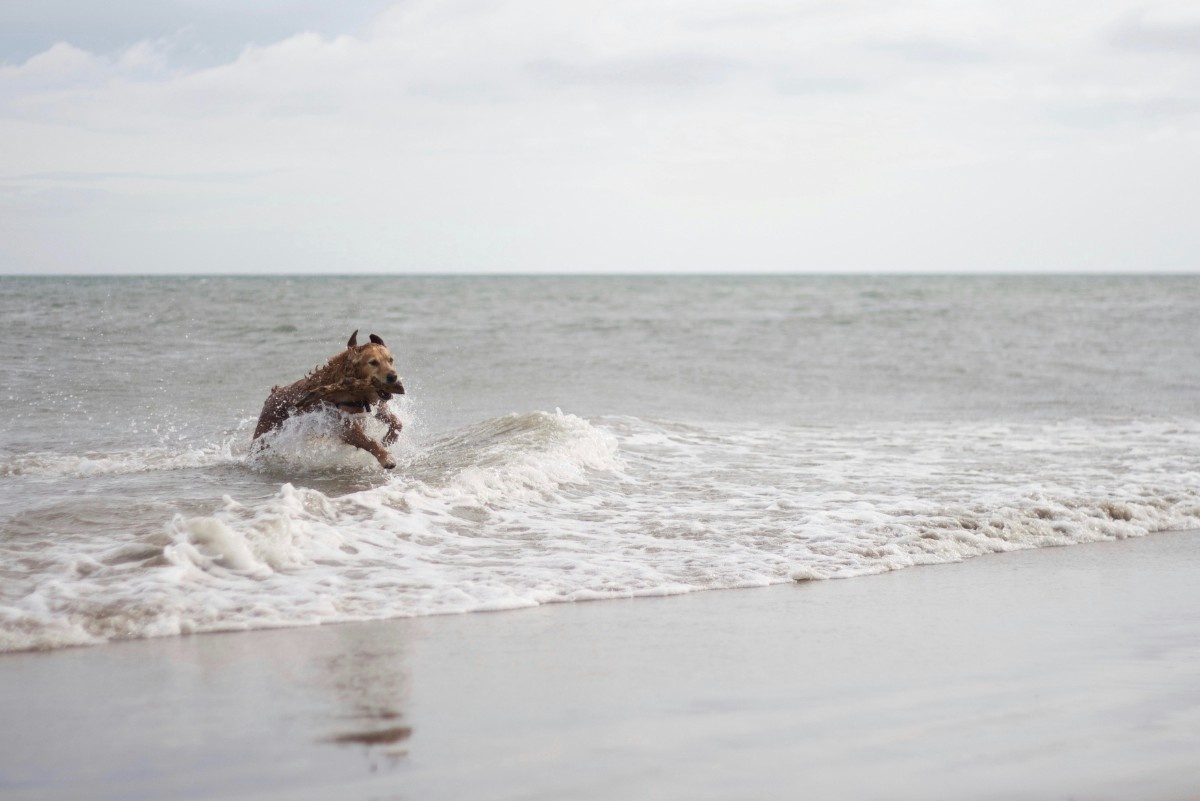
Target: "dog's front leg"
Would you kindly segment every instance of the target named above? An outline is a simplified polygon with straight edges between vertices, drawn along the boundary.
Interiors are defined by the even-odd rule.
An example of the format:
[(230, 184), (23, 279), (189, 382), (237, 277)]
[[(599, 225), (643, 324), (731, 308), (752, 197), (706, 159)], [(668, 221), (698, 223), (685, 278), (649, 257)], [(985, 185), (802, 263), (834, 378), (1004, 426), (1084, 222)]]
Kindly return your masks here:
[(384, 446), (389, 446), (396, 441), (403, 427), (402, 423), (386, 405), (386, 402), (381, 401), (376, 408), (375, 417), (388, 426), (388, 430), (382, 440)]
[(371, 453), (377, 460), (382, 467), (389, 470), (395, 468), (395, 463), (391, 458), (386, 449), (366, 435), (358, 421), (351, 417), (346, 417), (343, 421), (341, 432), (341, 438), (346, 443)]

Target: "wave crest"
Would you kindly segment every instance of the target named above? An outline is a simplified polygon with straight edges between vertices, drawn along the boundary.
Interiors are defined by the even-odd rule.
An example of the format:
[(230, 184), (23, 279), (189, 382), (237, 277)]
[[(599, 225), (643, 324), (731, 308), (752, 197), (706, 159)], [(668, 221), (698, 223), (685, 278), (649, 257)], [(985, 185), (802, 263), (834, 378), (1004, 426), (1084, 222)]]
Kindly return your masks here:
[(231, 437), (215, 444), (179, 447), (161, 446), (129, 451), (101, 452), (93, 451), (80, 454), (34, 453), (22, 454), (0, 460), (0, 477), (46, 477), (79, 478), (213, 467), (240, 462), (242, 457), (237, 448), (238, 437)]

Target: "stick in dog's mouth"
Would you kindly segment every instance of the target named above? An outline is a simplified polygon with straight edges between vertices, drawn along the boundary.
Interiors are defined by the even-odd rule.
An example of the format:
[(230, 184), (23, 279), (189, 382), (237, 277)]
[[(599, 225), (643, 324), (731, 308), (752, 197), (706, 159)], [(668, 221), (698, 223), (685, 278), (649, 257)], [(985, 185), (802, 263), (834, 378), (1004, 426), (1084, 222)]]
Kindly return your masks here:
[(380, 398), (384, 401), (391, 400), (394, 395), (404, 395), (405, 391), (404, 387), (399, 378), (394, 382), (386, 384), (376, 384), (376, 388)]

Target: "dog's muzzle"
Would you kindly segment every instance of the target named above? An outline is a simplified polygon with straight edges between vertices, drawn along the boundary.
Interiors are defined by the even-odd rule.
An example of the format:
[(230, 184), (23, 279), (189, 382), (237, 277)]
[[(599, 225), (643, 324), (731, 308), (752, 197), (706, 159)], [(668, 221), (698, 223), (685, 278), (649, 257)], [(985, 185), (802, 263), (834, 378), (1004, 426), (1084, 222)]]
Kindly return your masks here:
[(405, 394), (405, 390), (397, 374), (391, 373), (387, 375), (385, 384), (387, 391), (381, 394), (385, 395), (384, 400), (390, 399), (391, 395), (396, 394), (402, 395)]

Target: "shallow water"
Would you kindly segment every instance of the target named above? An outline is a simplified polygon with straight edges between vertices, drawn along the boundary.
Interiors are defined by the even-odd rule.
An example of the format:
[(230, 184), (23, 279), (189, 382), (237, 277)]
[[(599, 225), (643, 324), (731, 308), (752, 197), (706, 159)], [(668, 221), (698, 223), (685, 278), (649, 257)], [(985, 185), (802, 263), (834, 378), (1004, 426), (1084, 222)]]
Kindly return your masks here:
[[(647, 595), (867, 574), (997, 551), (1125, 537), (1200, 526), (1200, 278), (1007, 277), (373, 278), (0, 279), (0, 375), (11, 413), (0, 438), (0, 650), (53, 647), (131, 637), (519, 607), (554, 601)], [(264, 456), (249, 456), (249, 435), (269, 386), (293, 380), (338, 351), (355, 328), (380, 334), (392, 348), (409, 394), (392, 402), (407, 428), (392, 450), (400, 467), (387, 474), (367, 455), (325, 437), (333, 421), (316, 416), (289, 423)]]

